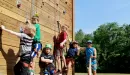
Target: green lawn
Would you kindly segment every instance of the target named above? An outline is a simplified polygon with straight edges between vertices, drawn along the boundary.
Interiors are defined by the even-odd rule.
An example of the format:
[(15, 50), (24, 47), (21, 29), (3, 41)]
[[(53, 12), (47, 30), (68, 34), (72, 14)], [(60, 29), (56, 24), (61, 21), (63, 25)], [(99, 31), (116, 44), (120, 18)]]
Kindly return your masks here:
[[(122, 74), (114, 73), (116, 74), (112, 73), (114, 74), (108, 73), (97, 73), (97, 75), (130, 75), (130, 74)], [(77, 73), (74, 75), (87, 75), (87, 73)]]

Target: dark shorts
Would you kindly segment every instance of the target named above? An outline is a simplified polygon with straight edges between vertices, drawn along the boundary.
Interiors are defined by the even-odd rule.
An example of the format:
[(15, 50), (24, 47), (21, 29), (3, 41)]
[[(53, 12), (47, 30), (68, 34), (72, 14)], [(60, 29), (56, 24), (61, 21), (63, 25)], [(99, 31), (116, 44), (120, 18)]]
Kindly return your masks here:
[(61, 48), (57, 48), (55, 52), (55, 56), (63, 56), (65, 52), (65, 48), (59, 49)]
[(31, 53), (27, 53), (29, 54), (22, 55), (20, 58), (20, 61), (23, 62), (28, 63), (26, 64), (30, 64), (30, 63), (32, 60)]
[(28, 67), (26, 67), (22, 64), (24, 63), (20, 61), (14, 66), (14, 75), (30, 75), (30, 73)]

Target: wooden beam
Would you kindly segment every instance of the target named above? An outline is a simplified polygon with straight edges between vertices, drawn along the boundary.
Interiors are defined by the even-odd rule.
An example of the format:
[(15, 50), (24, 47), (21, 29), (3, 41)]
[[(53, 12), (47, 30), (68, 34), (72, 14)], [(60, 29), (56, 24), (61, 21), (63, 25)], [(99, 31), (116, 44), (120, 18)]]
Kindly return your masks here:
[(72, 14), (73, 12), (72, 17), (72, 37), (74, 41), (75, 39), (75, 7), (74, 9), (75, 5), (75, 1), (73, 0), (72, 1), (72, 10), (73, 8)]
[[(20, 22), (25, 22), (25, 17), (23, 17), (15, 13), (13, 13), (13, 12), (6, 9), (2, 7), (0, 7), (0, 13), (8, 16), (17, 20), (22, 21)], [(43, 26), (43, 30), (51, 34), (55, 33), (54, 32), (54, 31), (48, 28)]]

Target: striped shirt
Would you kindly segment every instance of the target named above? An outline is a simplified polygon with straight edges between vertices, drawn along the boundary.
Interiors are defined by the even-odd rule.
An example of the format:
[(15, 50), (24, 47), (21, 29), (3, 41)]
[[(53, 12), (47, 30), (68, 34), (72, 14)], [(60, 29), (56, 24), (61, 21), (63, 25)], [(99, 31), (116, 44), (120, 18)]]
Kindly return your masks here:
[(33, 38), (32, 38), (26, 34), (25, 33), (21, 33), (20, 40), (20, 55), (24, 54), (25, 53), (31, 51), (32, 47)]

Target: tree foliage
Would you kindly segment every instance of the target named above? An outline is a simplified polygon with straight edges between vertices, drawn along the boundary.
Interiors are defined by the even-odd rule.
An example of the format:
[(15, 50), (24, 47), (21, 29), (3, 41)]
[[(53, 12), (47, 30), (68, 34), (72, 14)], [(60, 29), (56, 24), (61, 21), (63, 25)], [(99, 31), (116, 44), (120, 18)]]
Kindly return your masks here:
[[(94, 34), (84, 34), (84, 39), (82, 36), (82, 39), (78, 40), (81, 42), (80, 45), (85, 46), (84, 43), (86, 41), (90, 39), (92, 39), (94, 43), (93, 46), (96, 47), (98, 56), (97, 58), (98, 62), (98, 72), (114, 72), (123, 73), (121, 72), (129, 73), (130, 67), (130, 49), (129, 51), (130, 47), (130, 25), (126, 24), (125, 24), (121, 26), (118, 25), (118, 23), (114, 22), (110, 23), (107, 23), (100, 26), (97, 30), (92, 33)], [(77, 37), (78, 33), (76, 36)], [(79, 37), (80, 39), (80, 36)]]
[(75, 36), (75, 40), (79, 42), (80, 43), (82, 43), (82, 39), (83, 39), (85, 35), (83, 31), (80, 29), (80, 30), (76, 32)]

